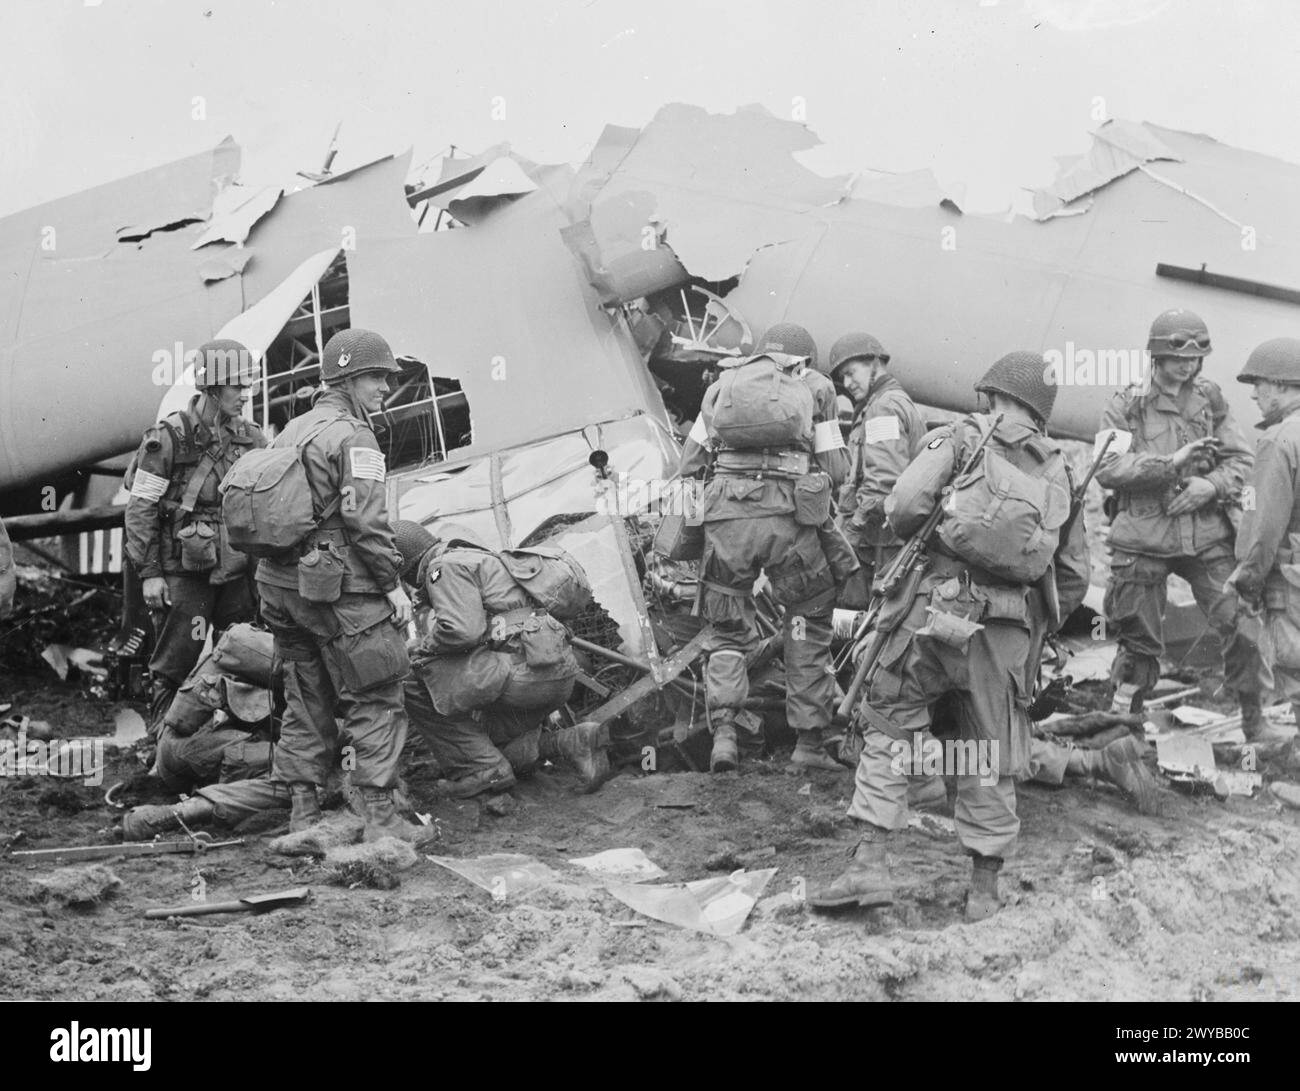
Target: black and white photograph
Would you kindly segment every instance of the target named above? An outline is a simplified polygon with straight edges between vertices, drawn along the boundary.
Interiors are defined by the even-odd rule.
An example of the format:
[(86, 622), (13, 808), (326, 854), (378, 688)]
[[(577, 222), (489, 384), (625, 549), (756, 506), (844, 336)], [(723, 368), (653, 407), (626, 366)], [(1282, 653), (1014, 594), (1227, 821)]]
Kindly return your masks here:
[[(54, 1004), (22, 1046), (36, 1061), (192, 1072), (195, 1055), (162, 1021), (174, 1002), (948, 1002), (1098, 1004), (1095, 1027), (1044, 1012), (1071, 1069), (1247, 1067), (1262, 1058), (1266, 1025), (1240, 1004), (1297, 1000), (1300, 978), (1300, 7), (1286, 0), (703, 0), (167, 0), (5, 0), (0, 7), (0, 821), (0, 1000)], [(967, 1024), (1002, 1053), (1010, 1013), (965, 1006)], [(626, 1045), (668, 1060), (668, 1037)], [(901, 1014), (868, 1033), (915, 1034)]]

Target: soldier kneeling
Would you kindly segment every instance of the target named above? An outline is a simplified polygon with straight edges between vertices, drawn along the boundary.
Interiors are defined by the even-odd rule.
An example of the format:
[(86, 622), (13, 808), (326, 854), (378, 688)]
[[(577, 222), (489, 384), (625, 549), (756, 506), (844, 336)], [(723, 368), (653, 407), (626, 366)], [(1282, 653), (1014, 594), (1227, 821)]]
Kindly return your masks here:
[(394, 525), (404, 581), (414, 585), (427, 608), (418, 614), (420, 636), (412, 654), (414, 669), (406, 684), (405, 701), (410, 721), (421, 733), (446, 777), (436, 784), (440, 793), (457, 799), (507, 790), (544, 760), (562, 761), (577, 769), (591, 786), (609, 775), (606, 729), (584, 724), (555, 731), (545, 727), (546, 718), (570, 698), (579, 670), (565, 627), (553, 615), (575, 613), (590, 602), (590, 588), (579, 566), (564, 552), (543, 548), (496, 553), (460, 539), (442, 543), (418, 523), (402, 520)]

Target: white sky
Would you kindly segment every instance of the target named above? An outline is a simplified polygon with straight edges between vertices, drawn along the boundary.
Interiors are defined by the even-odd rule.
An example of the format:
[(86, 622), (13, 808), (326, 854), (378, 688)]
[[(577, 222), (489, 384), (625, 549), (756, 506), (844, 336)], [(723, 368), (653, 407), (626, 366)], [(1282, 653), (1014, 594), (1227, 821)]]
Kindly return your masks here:
[[(1107, 116), (1152, 121), (1300, 162), (1300, 5), (1292, 0), (900, 0), (461, 0), (89, 0), (0, 0), (0, 215), (203, 150), (232, 134), (243, 147), (243, 182), (285, 182), (295, 169), (317, 169), (336, 122), (343, 122), (336, 170), (414, 144), (417, 162), (453, 142), (471, 152), (502, 139), (539, 162), (581, 162), (606, 122), (640, 127), (664, 102), (687, 101), (721, 113), (754, 101), (787, 118), (797, 96), (805, 101), (807, 122), (826, 144), (804, 158), (821, 173), (932, 168), (943, 184), (964, 186), (968, 211), (1006, 208), (1018, 187), (1045, 184), (1055, 175), (1054, 156), (1085, 151), (1097, 97)], [(192, 119), (194, 97), (205, 99), (206, 120)], [(504, 120), (491, 116), (497, 96), (504, 100)]]

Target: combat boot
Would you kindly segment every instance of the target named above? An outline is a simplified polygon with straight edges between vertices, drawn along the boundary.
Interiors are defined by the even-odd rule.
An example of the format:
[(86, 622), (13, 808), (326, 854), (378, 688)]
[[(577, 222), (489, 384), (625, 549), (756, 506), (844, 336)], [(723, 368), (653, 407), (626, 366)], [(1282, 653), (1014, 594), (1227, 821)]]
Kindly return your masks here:
[(456, 779), (441, 779), (436, 782), (435, 789), (439, 795), (449, 798), (465, 799), (484, 793), (497, 793), (504, 792), (515, 786), (516, 782), (514, 771), (508, 760), (503, 757), (496, 765), (478, 770)]
[(418, 826), (407, 821), (399, 815), (393, 802), (391, 790), (366, 787), (362, 789), (365, 811), (365, 825), (363, 841), (371, 842), (386, 837), (393, 837), (416, 846), (436, 839), (437, 834), (433, 827)]
[(323, 819), (317, 796), (316, 785), (309, 783), (301, 782), (290, 785), (291, 801), (291, 811), (289, 829), (292, 834), (308, 828)]
[(739, 760), (735, 724), (729, 719), (720, 719), (714, 721), (712, 749), (710, 759), (710, 771), (715, 773), (735, 770), (738, 766)]
[(827, 752), (823, 744), (820, 731), (798, 731), (798, 740), (790, 760), (793, 765), (805, 770), (812, 769), (833, 772), (843, 772), (845, 767)]
[(1102, 750), (1091, 752), (1093, 767), (1090, 772), (1116, 785), (1134, 801), (1140, 813), (1153, 814), (1159, 811), (1158, 784), (1142, 760), (1147, 745), (1135, 736), (1130, 734), (1107, 744)]
[(606, 749), (610, 743), (607, 725), (585, 722), (555, 731), (542, 731), (540, 747), (540, 756), (548, 760), (561, 760), (576, 769), (589, 787), (606, 780), (610, 771), (610, 765)]
[(971, 885), (968, 894), (965, 910), (966, 921), (975, 922), (984, 920), (995, 914), (1001, 908), (998, 889), (998, 874), (1002, 866), (1003, 861), (1001, 857), (974, 854), (972, 862)]
[(806, 897), (810, 907), (821, 909), (856, 905), (863, 908), (893, 905), (893, 888), (887, 858), (888, 831), (871, 826), (868, 832), (862, 836), (852, 852), (849, 866), (842, 874), (828, 884), (808, 890)]
[(1242, 717), (1242, 731), (1248, 744), (1267, 747), (1285, 743), (1290, 737), (1290, 733), (1286, 732), (1263, 716), (1258, 695), (1241, 695), (1239, 699)]
[(131, 809), (123, 818), (122, 827), (124, 841), (133, 842), (150, 840), (164, 833), (181, 829), (183, 825), (201, 824), (212, 819), (215, 813), (215, 806), (204, 798), (196, 796), (177, 804), (167, 805), (142, 805)]

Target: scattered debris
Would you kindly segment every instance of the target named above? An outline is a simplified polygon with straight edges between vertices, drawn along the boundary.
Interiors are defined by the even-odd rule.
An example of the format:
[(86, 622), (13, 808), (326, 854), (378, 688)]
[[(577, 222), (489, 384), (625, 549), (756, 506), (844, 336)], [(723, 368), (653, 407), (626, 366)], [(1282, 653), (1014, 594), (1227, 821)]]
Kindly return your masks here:
[(275, 853), (288, 856), (325, 856), (331, 848), (360, 843), (364, 833), (364, 821), (349, 813), (342, 813), (317, 823), (305, 830), (289, 833), (276, 838), (269, 843), (268, 848)]
[(1270, 792), (1274, 797), (1287, 806), (1296, 809), (1300, 809), (1300, 786), (1287, 782), (1275, 782), (1270, 785)]
[(748, 868), (763, 860), (770, 859), (776, 856), (776, 848), (772, 846), (746, 851), (726, 850), (711, 856), (705, 861), (705, 869), (711, 871), (723, 871), (732, 872)]
[(638, 848), (609, 849), (592, 856), (572, 859), (571, 863), (584, 868), (595, 875), (631, 882), (645, 882), (663, 877), (666, 873)]
[(1214, 784), (1217, 771), (1213, 750), (1208, 739), (1181, 734), (1163, 736), (1157, 740), (1158, 766), (1173, 782)]
[(133, 709), (126, 708), (119, 711), (114, 718), (115, 730), (112, 744), (121, 749), (129, 749), (134, 746), (136, 742), (146, 737), (147, 733), (146, 723), (141, 715)]
[(70, 665), (74, 666), (98, 681), (107, 680), (107, 670), (103, 668), (103, 658), (101, 654), (86, 648), (78, 648), (62, 644), (50, 644), (41, 651), (41, 656), (55, 671), (61, 680), (67, 680)]
[(659, 1000), (678, 1001), (682, 999), (682, 990), (676, 981), (670, 976), (659, 970), (648, 967), (634, 967), (624, 971), (623, 976), (639, 1000)]
[(304, 904), (310, 901), (312, 896), (310, 888), (299, 887), (283, 891), (247, 896), (234, 900), (222, 902), (193, 902), (183, 906), (147, 909), (144, 914), (146, 919), (163, 919), (171, 917), (195, 916), (234, 912), (265, 911), (277, 908)]
[(332, 847), (325, 853), (324, 865), (335, 870), (335, 880), (346, 886), (362, 885), (379, 889), (394, 889), (401, 883), (396, 873), (410, 868), (418, 862), (419, 856), (411, 845), (393, 837), (384, 837), (375, 841)]
[(688, 883), (657, 886), (612, 882), (606, 883), (606, 888), (613, 897), (640, 913), (666, 923), (719, 936), (732, 936), (740, 931), (762, 892), (778, 869), (770, 868), (754, 872), (738, 871), (727, 877), (712, 878)]
[(520, 893), (559, 879), (551, 868), (530, 856), (518, 854), (490, 854), (476, 858), (464, 859), (428, 855), (427, 859), (491, 893), (494, 900), (502, 901), (511, 894)]
[(62, 868), (46, 876), (30, 880), (34, 900), (52, 902), (65, 907), (89, 907), (97, 905), (120, 888), (123, 882), (110, 870), (102, 865), (93, 864), (85, 866)]

